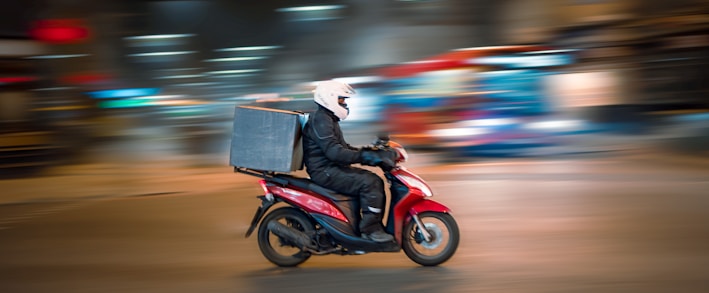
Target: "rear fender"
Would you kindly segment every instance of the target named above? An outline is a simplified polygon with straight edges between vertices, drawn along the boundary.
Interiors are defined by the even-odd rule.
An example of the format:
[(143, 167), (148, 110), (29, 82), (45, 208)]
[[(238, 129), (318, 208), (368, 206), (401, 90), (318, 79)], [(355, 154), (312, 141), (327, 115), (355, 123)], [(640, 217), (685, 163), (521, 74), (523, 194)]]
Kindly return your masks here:
[(266, 213), (276, 202), (275, 200), (270, 200), (265, 196), (258, 196), (262, 201), (261, 205), (259, 205), (255, 213), (250, 226), (246, 232), (245, 237), (248, 238), (252, 233), (262, 218)]

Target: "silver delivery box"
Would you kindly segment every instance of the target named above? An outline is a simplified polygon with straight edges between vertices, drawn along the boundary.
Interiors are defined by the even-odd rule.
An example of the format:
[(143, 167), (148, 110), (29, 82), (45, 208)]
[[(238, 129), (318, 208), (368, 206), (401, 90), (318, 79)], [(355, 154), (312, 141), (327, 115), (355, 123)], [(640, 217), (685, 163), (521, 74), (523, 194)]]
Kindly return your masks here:
[(299, 170), (303, 168), (301, 131), (307, 115), (299, 112), (250, 106), (237, 106), (235, 110), (230, 153), (230, 166), (264, 171), (287, 172)]

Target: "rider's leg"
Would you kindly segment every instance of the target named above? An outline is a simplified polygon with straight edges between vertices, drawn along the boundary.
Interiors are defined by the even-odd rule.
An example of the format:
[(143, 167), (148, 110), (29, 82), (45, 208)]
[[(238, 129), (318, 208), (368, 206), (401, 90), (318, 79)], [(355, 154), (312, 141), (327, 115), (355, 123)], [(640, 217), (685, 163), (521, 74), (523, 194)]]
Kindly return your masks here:
[(384, 182), (379, 176), (372, 172), (364, 169), (351, 167), (340, 167), (338, 168), (329, 168), (322, 173), (311, 177), (316, 183), (322, 186), (346, 195), (355, 196), (359, 196), (361, 205), (362, 217), (359, 227), (360, 233), (366, 238), (379, 242), (393, 241), (393, 236), (384, 231), (382, 223), (383, 214), (385, 207), (385, 199)]
[(364, 183), (360, 192), (360, 198), (362, 213), (362, 218), (359, 226), (362, 237), (370, 239), (379, 242), (386, 242), (394, 240), (393, 236), (385, 232), (383, 228), (382, 221), (385, 205), (385, 200), (384, 183), (380, 177), (370, 172), (371, 175), (363, 176), (362, 180)]

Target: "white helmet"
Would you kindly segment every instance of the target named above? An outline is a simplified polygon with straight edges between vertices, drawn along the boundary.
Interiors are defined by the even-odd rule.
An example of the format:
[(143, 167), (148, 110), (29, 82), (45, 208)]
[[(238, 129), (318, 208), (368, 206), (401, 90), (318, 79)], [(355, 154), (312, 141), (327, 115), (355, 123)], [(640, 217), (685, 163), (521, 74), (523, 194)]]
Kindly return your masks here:
[(325, 81), (320, 81), (314, 91), (314, 101), (318, 104), (333, 112), (337, 117), (343, 120), (349, 115), (349, 109), (346, 103), (339, 104), (337, 100), (341, 97), (348, 98), (352, 97), (356, 92), (351, 86), (346, 83), (334, 80), (329, 80)]

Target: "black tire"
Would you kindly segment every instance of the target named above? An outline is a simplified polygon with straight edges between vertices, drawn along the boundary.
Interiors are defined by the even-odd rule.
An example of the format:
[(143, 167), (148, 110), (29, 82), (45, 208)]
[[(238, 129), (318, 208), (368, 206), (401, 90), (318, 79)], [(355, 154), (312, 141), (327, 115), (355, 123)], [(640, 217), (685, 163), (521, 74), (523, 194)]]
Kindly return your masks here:
[(282, 267), (291, 267), (299, 265), (308, 259), (311, 255), (310, 253), (302, 250), (292, 243), (272, 233), (268, 228), (268, 223), (272, 221), (278, 221), (288, 226), (307, 233), (315, 230), (314, 226), (310, 218), (300, 210), (289, 207), (282, 207), (271, 212), (265, 217), (259, 227), (258, 234), (258, 241), (259, 247), (263, 255), (271, 262)]
[(402, 238), (403, 249), (406, 255), (413, 261), (424, 266), (436, 266), (446, 261), (452, 257), (458, 247), (460, 236), (458, 227), (456, 222), (450, 214), (434, 212), (425, 212), (418, 215), (421, 221), (429, 233), (432, 237), (431, 242), (426, 242), (413, 219), (404, 227)]

